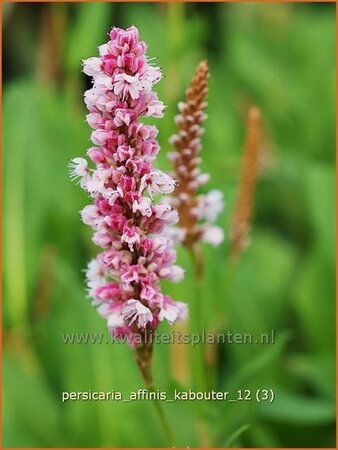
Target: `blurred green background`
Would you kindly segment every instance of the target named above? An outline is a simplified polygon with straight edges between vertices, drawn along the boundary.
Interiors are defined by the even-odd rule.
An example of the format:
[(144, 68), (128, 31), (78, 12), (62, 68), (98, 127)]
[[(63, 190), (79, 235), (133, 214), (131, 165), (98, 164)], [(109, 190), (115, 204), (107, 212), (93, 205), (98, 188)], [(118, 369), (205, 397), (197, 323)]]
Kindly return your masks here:
[[(156, 122), (162, 149), (158, 163), (167, 170), (166, 152), (170, 150), (167, 138), (176, 131), (173, 123), (176, 107), (199, 60), (208, 58), (211, 72), (208, 117), (203, 143), (203, 169), (212, 175), (207, 188), (222, 189), (228, 206), (218, 222), (227, 232), (235, 200), (248, 106), (255, 104), (261, 108), (264, 125), (264, 162), (257, 193), (251, 244), (230, 279), (229, 275), (229, 239), (216, 249), (206, 248), (205, 319), (208, 328), (247, 332), (275, 331), (276, 341), (273, 345), (232, 345), (210, 348), (209, 367), (213, 377), (212, 389), (223, 390), (274, 388), (276, 396), (275, 402), (207, 403), (205, 415), (209, 444), (218, 447), (335, 447), (335, 52), (335, 4), (157, 4), (145, 3), (3, 4), (3, 183), (4, 189), (3, 304), (3, 446), (8, 447), (162, 447), (166, 444), (151, 402), (61, 402), (61, 391), (110, 390), (129, 392), (143, 386), (130, 349), (122, 345), (63, 345), (61, 332), (106, 332), (106, 327), (85, 296), (82, 268), (98, 250), (90, 241), (90, 229), (81, 223), (78, 212), (88, 201), (85, 193), (68, 179), (67, 164), (71, 157), (84, 155), (89, 145), (90, 130), (84, 121), (85, 111), (82, 96), (90, 81), (81, 73), (81, 59), (96, 55), (96, 47), (106, 41), (109, 27), (136, 25), (149, 47), (149, 56), (156, 56), (165, 76), (157, 90), (167, 106), (165, 118)], [(196, 402), (164, 404), (179, 446), (200, 447)], [(180, 379), (171, 375), (181, 369), (170, 346), (159, 345), (155, 350), (154, 373), (156, 388), (169, 390), (180, 385)], [(178, 259), (187, 270), (187, 278), (179, 286), (164, 286), (178, 300), (194, 302), (194, 282), (191, 263), (183, 250)]]

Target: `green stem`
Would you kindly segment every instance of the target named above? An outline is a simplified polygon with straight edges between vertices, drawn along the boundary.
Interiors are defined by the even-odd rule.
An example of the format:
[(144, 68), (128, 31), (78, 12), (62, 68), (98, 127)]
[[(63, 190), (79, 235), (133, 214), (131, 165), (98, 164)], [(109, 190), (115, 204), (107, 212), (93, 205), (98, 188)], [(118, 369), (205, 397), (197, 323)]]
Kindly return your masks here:
[[(203, 335), (205, 329), (204, 314), (203, 292), (204, 286), (204, 265), (203, 254), (200, 245), (194, 244), (190, 249), (192, 259), (195, 271), (195, 297), (192, 308), (191, 329), (193, 333), (198, 333), (200, 337)], [(208, 382), (205, 361), (204, 343), (199, 342), (196, 347), (197, 352), (196, 355), (192, 362), (195, 367), (193, 371), (195, 375), (195, 386), (197, 390), (201, 392), (208, 390)], [(200, 402), (199, 416), (197, 424), (197, 430), (200, 442), (202, 447), (210, 447), (208, 425), (206, 419), (206, 406), (205, 402)]]
[[(151, 366), (152, 356), (152, 343), (148, 342), (148, 344), (145, 344), (136, 350), (136, 361), (138, 365), (144, 381), (146, 386), (149, 391), (155, 393), (155, 389), (153, 383)], [(168, 447), (175, 447), (174, 442), (174, 437), (170, 426), (167, 420), (163, 409), (159, 399), (158, 401), (155, 396), (154, 405), (157, 413), (166, 437), (168, 445)]]
[(218, 302), (216, 310), (216, 315), (220, 315), (224, 314), (224, 306), (228, 304), (228, 299), (232, 289), (235, 276), (237, 271), (238, 261), (233, 259), (229, 259), (227, 264), (224, 275), (222, 286), (222, 302)]
[[(196, 245), (191, 248), (191, 255), (195, 270), (195, 298), (192, 306), (192, 313), (191, 328), (192, 332), (202, 336), (204, 328), (203, 311), (203, 298), (204, 276), (204, 272), (203, 255), (199, 245)], [(196, 370), (194, 370), (196, 377), (196, 382), (195, 380), (196, 388), (200, 391), (206, 391), (208, 386), (205, 369), (204, 344), (199, 342), (196, 347)]]
[[(175, 447), (175, 440), (170, 426), (165, 415), (164, 411), (160, 402), (160, 400), (154, 400), (154, 405), (156, 410), (167, 440), (168, 446), (170, 448)], [(150, 392), (155, 392), (155, 390), (154, 386), (149, 386), (148, 388)]]

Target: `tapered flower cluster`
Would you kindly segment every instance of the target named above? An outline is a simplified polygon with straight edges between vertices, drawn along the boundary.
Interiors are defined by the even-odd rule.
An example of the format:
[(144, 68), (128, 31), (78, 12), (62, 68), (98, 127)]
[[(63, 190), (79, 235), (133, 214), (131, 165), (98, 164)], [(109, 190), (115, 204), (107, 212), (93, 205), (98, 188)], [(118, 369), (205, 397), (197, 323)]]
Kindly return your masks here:
[(199, 188), (209, 180), (209, 175), (200, 172), (199, 166), (201, 162), (199, 155), (201, 148), (201, 137), (204, 131), (201, 125), (207, 117), (204, 111), (207, 105), (205, 100), (208, 90), (209, 69), (206, 61), (202, 61), (197, 67), (196, 71), (186, 92), (186, 102), (180, 102), (178, 106), (180, 113), (175, 117), (179, 132), (171, 137), (170, 143), (175, 147), (175, 151), (170, 153), (169, 157), (173, 164), (174, 174), (177, 184), (173, 198), (173, 203), (179, 214), (179, 231), (178, 236), (189, 248), (201, 240), (216, 246), (223, 241), (223, 230), (214, 224), (223, 208), (223, 197), (221, 192), (213, 189), (206, 194), (198, 194)]
[(95, 168), (91, 169), (84, 158), (74, 158), (71, 163), (71, 176), (79, 178), (81, 186), (89, 193), (93, 201), (81, 211), (82, 221), (94, 230), (92, 241), (104, 250), (88, 265), (87, 280), (89, 294), (98, 311), (107, 321), (111, 334), (115, 337), (127, 336), (130, 343), (135, 346), (141, 343), (134, 338), (148, 330), (155, 330), (161, 320), (166, 319), (171, 324), (186, 316), (186, 305), (175, 301), (161, 292), (160, 281), (164, 279), (178, 282), (183, 276), (183, 270), (175, 264), (176, 254), (171, 237), (165, 237), (164, 228), (179, 221), (177, 212), (163, 197), (158, 201), (158, 195), (171, 194), (175, 188), (175, 181), (167, 174), (153, 167), (159, 148), (156, 127), (140, 123), (140, 117), (162, 117), (164, 106), (152, 89), (161, 79), (160, 69), (152, 65), (146, 57), (147, 45), (139, 39), (138, 31), (134, 26), (127, 29), (112, 28), (109, 42), (99, 47), (99, 57), (89, 58), (83, 62), (83, 69), (86, 74), (93, 77), (93, 87), (85, 93), (85, 102), (88, 109), (87, 122), (93, 130), (91, 138), (94, 145), (87, 153)]
[(249, 235), (253, 213), (255, 192), (258, 179), (259, 161), (261, 142), (261, 116), (260, 111), (257, 107), (253, 106), (249, 109), (248, 116), (245, 146), (242, 160), (237, 198), (230, 228), (230, 239), (231, 257), (236, 260), (246, 248), (249, 242)]

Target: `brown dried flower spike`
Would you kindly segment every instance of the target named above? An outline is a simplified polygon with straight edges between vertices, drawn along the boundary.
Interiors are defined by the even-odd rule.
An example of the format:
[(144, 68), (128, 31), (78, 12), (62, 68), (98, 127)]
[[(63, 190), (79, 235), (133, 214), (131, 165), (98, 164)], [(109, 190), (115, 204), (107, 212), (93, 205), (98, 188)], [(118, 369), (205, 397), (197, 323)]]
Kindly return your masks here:
[(247, 131), (245, 146), (242, 162), (237, 200), (232, 220), (230, 233), (231, 245), (231, 257), (236, 260), (245, 249), (247, 245), (253, 211), (254, 200), (254, 196), (256, 188), (261, 134), (261, 123), (260, 112), (258, 108), (253, 106), (248, 112)]
[[(195, 243), (201, 240), (217, 245), (223, 240), (223, 232), (217, 227), (210, 227), (223, 207), (221, 192), (213, 191), (206, 195), (197, 195), (198, 188), (209, 180), (209, 175), (201, 173), (199, 167), (201, 160), (199, 153), (201, 149), (201, 136), (205, 130), (200, 126), (207, 117), (204, 111), (207, 105), (205, 100), (208, 90), (209, 67), (205, 60), (198, 64), (196, 71), (186, 92), (186, 102), (180, 102), (178, 106), (180, 113), (175, 119), (179, 132), (170, 139), (171, 144), (175, 147), (175, 151), (169, 155), (174, 168), (174, 177), (177, 181), (177, 186), (174, 193), (174, 204), (179, 214), (179, 225), (184, 233), (183, 242), (186, 246), (191, 248)], [(210, 239), (211, 231), (216, 235), (216, 240)], [(206, 223), (200, 223), (204, 218)]]

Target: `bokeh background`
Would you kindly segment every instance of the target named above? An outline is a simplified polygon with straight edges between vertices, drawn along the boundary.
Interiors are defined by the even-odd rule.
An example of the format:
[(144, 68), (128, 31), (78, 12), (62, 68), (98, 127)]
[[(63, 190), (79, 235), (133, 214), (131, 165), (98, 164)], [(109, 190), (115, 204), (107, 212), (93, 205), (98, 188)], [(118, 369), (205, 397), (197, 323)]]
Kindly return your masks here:
[[(121, 345), (64, 345), (60, 334), (64, 332), (106, 332), (105, 325), (85, 297), (82, 269), (97, 250), (91, 242), (89, 229), (81, 223), (78, 212), (88, 201), (85, 193), (68, 179), (67, 164), (71, 157), (84, 155), (89, 145), (90, 131), (84, 120), (83, 92), (90, 84), (81, 71), (81, 59), (96, 55), (96, 47), (106, 40), (109, 27), (135, 24), (166, 75), (157, 89), (167, 107), (165, 119), (157, 121), (162, 149), (159, 164), (167, 170), (168, 137), (175, 131), (173, 120), (177, 105), (199, 59), (208, 58), (211, 72), (208, 114), (203, 141), (203, 169), (212, 175), (208, 186), (223, 190), (227, 206), (219, 221), (227, 234), (236, 197), (247, 110), (254, 103), (261, 109), (264, 126), (263, 161), (256, 198), (251, 244), (229, 278), (229, 238), (217, 249), (205, 248), (206, 268), (204, 311), (207, 329), (240, 332), (262, 332), (275, 329), (274, 345), (223, 345), (207, 349), (209, 370), (216, 390), (274, 388), (276, 396), (275, 402), (208, 403), (206, 414), (206, 426), (210, 444), (219, 447), (335, 447), (335, 151), (335, 4), (154, 4), (148, 3), (3, 4), (3, 198), (4, 202), (3, 235), (3, 405), (4, 447), (160, 447), (166, 444), (151, 402), (122, 403), (114, 402), (61, 402), (61, 391), (116, 390), (127, 392), (143, 387), (131, 350)], [(155, 349), (154, 374), (157, 389), (189, 388), (189, 364), (178, 348), (160, 345)], [(201, 446), (195, 402), (163, 405), (176, 434), (178, 446)], [(179, 261), (187, 270), (187, 278), (179, 286), (164, 286), (176, 299), (194, 302), (193, 268), (185, 252), (180, 250)]]

